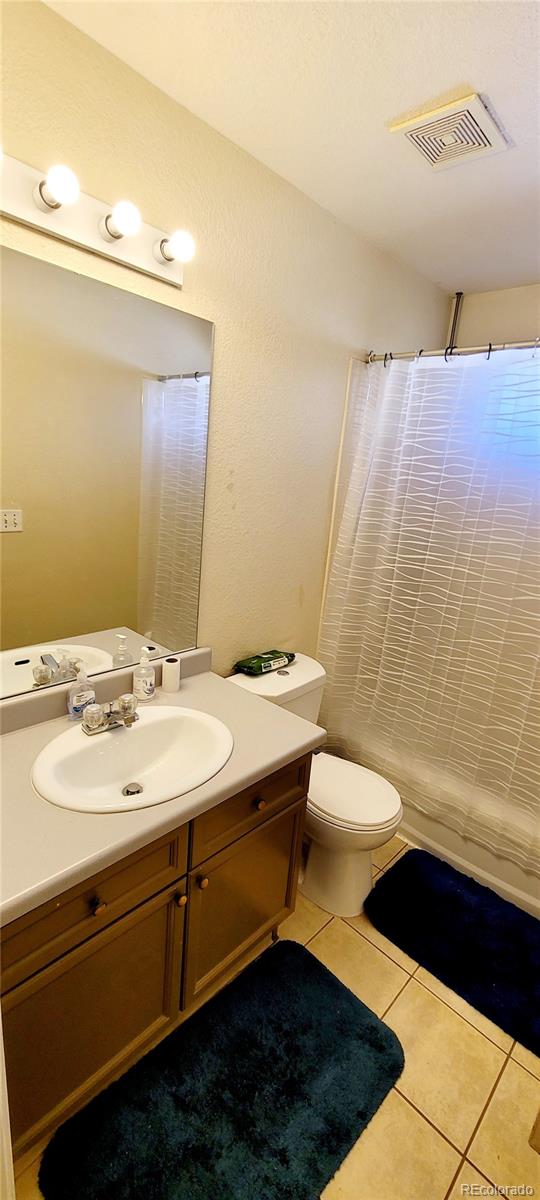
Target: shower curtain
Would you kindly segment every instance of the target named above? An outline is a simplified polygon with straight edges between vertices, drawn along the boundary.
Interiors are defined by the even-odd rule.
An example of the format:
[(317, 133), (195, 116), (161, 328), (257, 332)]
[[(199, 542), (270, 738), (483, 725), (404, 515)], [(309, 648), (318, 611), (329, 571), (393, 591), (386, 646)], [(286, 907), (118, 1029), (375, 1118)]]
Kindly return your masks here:
[(530, 350), (509, 350), (487, 355), (395, 361), (388, 365), (353, 363), (319, 654), (329, 674), (321, 720), (329, 732), (329, 749), (379, 771), (393, 782), (407, 803), (485, 847), (540, 876), (540, 702), (538, 684), (540, 595), (539, 477), (540, 463), (540, 356)]
[(144, 381), (143, 396), (139, 538), (138, 603), (138, 628), (147, 636), (173, 650), (196, 646), (200, 558), (203, 516), (210, 377), (200, 375), (198, 379), (184, 378)]

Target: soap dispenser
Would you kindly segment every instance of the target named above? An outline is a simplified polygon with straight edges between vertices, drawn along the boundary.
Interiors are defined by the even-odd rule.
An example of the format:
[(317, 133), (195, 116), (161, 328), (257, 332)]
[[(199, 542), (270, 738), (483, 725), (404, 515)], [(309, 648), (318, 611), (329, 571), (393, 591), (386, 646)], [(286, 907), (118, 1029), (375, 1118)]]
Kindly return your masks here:
[(133, 657), (127, 647), (127, 635), (123, 634), (115, 634), (116, 647), (113, 656), (113, 667), (116, 668), (124, 666), (132, 665), (133, 661)]
[(74, 682), (69, 690), (67, 703), (69, 718), (72, 720), (82, 720), (86, 707), (91, 704), (95, 704), (96, 696), (94, 688), (86, 675), (85, 669), (83, 664), (80, 665), (76, 681)]
[(155, 668), (149, 663), (150, 647), (142, 647), (139, 665), (135, 669), (133, 673), (133, 692), (139, 701), (145, 702), (151, 700), (155, 693)]

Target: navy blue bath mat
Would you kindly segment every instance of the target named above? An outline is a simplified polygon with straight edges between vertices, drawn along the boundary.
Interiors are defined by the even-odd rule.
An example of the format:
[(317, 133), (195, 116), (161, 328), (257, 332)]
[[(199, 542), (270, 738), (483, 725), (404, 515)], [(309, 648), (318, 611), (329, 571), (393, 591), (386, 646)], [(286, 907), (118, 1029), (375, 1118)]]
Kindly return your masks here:
[(395, 1035), (303, 947), (286, 940), (271, 948), (176, 1031), (56, 1132), (43, 1157), (38, 1180), (46, 1200), (316, 1200), (403, 1070), (403, 1052)]
[(425, 851), (411, 849), (380, 877), (365, 904), (365, 910), (372, 924), (394, 943), (506, 1032), (536, 1054), (540, 1054), (540, 922), (491, 890)]

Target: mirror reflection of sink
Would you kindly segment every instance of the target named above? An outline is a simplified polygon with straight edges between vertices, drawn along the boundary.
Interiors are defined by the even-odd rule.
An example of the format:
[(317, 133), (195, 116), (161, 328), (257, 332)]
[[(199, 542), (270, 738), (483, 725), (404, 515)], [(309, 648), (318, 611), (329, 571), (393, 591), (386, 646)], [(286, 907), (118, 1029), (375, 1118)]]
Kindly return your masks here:
[(51, 642), (24, 646), (0, 652), (0, 697), (11, 696), (32, 690), (34, 683), (32, 670), (41, 660), (41, 655), (50, 654), (59, 662), (64, 655), (70, 658), (78, 658), (83, 660), (88, 675), (113, 669), (112, 655), (97, 647), (84, 644)]
[(183, 795), (204, 783), (221, 770), (231, 755), (234, 743), (231, 732), (220, 720), (206, 713), (180, 707), (164, 706), (139, 710), (139, 721), (130, 728), (121, 727), (89, 737), (83, 731), (80, 725), (65, 731), (48, 744), (35, 759), (32, 775), (33, 786), (41, 797), (55, 805), (77, 811), (100, 813), (126, 811), (152, 806)]

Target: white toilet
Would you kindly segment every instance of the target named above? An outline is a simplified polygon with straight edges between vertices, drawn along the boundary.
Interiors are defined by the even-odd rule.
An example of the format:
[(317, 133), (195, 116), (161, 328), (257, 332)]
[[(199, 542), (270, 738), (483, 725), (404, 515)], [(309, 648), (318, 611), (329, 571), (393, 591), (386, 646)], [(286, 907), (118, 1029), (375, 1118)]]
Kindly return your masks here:
[[(305, 873), (301, 888), (304, 895), (326, 910), (338, 916), (352, 916), (361, 913), (365, 899), (371, 888), (371, 850), (384, 844), (396, 833), (402, 818), (402, 808), (399, 793), (386, 779), (362, 766), (320, 751), (313, 756), (307, 808), (306, 831), (311, 840)], [(230, 677), (232, 682), (312, 722), (317, 722), (326, 676), (323, 667), (312, 658), (299, 654), (286, 669), (255, 677), (238, 674)]]

